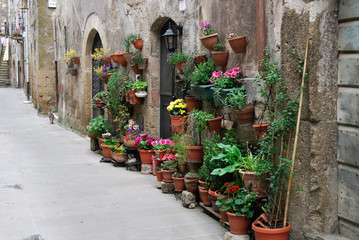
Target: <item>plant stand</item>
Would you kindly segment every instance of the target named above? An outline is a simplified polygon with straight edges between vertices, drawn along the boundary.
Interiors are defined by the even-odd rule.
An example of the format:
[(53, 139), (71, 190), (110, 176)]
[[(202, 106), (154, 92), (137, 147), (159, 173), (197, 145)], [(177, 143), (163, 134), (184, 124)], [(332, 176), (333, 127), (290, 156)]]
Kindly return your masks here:
[[(133, 148), (125, 147), (126, 149), (126, 160), (125, 164), (126, 166), (126, 170), (133, 169), (134, 167), (137, 171), (141, 171), (141, 162), (137, 148)], [(135, 160), (132, 159), (135, 158)]]
[(202, 207), (204, 211), (205, 212), (209, 214), (218, 220), (221, 226), (226, 228), (226, 229), (230, 230), (229, 225), (229, 223), (224, 221), (220, 220), (220, 213), (215, 212), (212, 207), (208, 207), (203, 204), (203, 202), (201, 202), (199, 203), (200, 207)]
[(102, 157), (100, 161), (102, 164), (102, 162), (107, 163), (112, 163), (112, 159), (110, 159)]

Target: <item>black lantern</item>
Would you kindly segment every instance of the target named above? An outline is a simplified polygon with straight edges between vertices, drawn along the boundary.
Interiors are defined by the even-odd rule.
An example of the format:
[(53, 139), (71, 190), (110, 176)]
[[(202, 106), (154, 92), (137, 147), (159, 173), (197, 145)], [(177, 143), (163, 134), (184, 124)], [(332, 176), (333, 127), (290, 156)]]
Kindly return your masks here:
[[(182, 29), (183, 27), (181, 23), (178, 24), (180, 25), (171, 25), (169, 22), (169, 27), (165, 33), (165, 34), (162, 35), (162, 37), (165, 37), (165, 41), (168, 51), (172, 52), (176, 50), (177, 44), (177, 36), (180, 35), (181, 37), (182, 33)], [(176, 29), (180, 30), (179, 31), (179, 34), (178, 34)]]

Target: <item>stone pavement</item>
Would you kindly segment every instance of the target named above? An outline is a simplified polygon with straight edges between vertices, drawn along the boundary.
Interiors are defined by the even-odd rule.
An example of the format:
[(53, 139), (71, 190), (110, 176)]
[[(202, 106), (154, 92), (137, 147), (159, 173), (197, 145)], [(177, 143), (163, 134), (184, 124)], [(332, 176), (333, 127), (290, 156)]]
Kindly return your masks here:
[[(207, 215), (198, 207), (194, 210), (183, 208), (173, 195), (165, 195), (155, 188), (156, 181), (154, 176), (143, 175), (137, 172), (132, 172), (108, 163), (99, 163), (100, 155), (90, 151), (90, 141), (83, 138), (55, 124), (51, 126), (48, 119), (39, 117), (31, 104), (22, 104), (26, 98), (22, 90), (9, 88), (5, 89), (0, 89), (0, 240), (40, 239), (51, 240), (107, 240), (118, 239), (122, 240), (153, 239), (188, 239), (199, 240), (222, 239), (226, 230), (220, 226), (218, 222)], [(41, 236), (36, 239), (35, 235)]]

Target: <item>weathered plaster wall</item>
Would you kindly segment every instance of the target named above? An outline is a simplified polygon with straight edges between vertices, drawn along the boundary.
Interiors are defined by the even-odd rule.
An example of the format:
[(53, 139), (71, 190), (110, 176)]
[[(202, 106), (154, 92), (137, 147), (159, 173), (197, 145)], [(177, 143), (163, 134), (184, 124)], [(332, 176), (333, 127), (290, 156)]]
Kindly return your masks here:
[(299, 139), (295, 169), (297, 173), (295, 177), (293, 189), (299, 186), (305, 191), (293, 191), (291, 197), (289, 208), (289, 220), (292, 224), (291, 239), (315, 239), (319, 233), (326, 234), (336, 233), (338, 229), (337, 194), (337, 163), (336, 159), (337, 139), (336, 105), (337, 97), (337, 54), (338, 48), (337, 38), (338, 34), (337, 13), (337, 4), (336, 0), (326, 1), (305, 1), (289, 0), (282, 3), (278, 1), (267, 1), (267, 7), (268, 45), (275, 51), (275, 59), (280, 60), (281, 71), (291, 93), (294, 94), (299, 91), (300, 77), (294, 70), (296, 66), (291, 55), (292, 49), (297, 49), (300, 56), (304, 57), (306, 38), (310, 37), (310, 43), (308, 59), (308, 68), (309, 78), (306, 82)]

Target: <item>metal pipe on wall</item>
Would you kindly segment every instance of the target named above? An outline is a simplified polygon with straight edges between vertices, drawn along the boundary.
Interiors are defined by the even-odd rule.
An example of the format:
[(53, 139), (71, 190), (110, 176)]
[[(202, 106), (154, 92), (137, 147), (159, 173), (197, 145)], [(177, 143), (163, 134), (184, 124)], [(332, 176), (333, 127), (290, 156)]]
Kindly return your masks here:
[(56, 101), (55, 99), (56, 105), (56, 111), (58, 107), (59, 97), (59, 91), (58, 74), (58, 64), (57, 47), (57, 41), (56, 22), (56, 18), (54, 14), (52, 21), (53, 19), (53, 28), (54, 46), (54, 53), (55, 71), (55, 77), (56, 97)]

